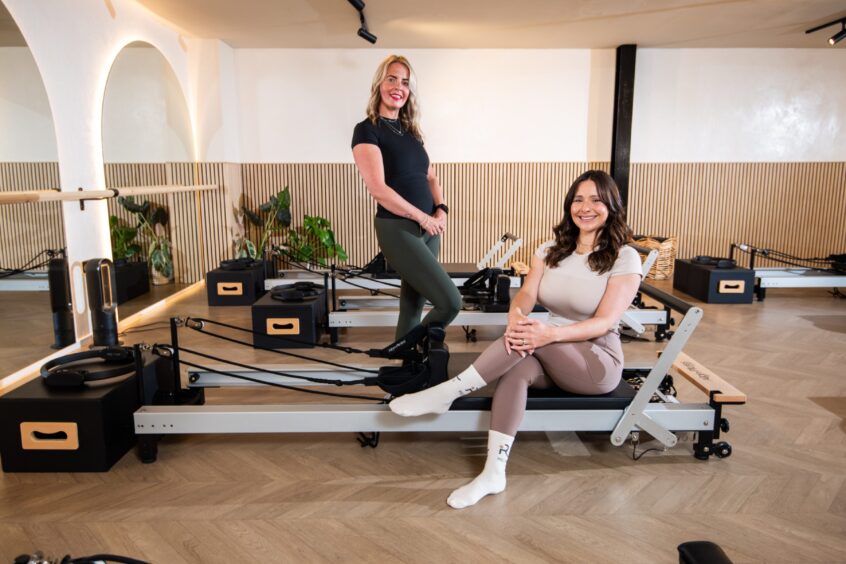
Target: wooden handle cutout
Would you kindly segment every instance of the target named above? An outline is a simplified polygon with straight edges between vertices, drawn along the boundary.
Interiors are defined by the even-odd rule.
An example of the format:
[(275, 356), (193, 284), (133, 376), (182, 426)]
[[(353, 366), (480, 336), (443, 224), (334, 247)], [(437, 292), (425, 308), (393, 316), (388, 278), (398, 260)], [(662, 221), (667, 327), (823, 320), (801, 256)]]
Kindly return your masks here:
[(744, 293), (745, 289), (745, 281), (741, 280), (720, 280), (718, 286), (718, 293), (725, 294), (740, 294)]
[(236, 295), (243, 295), (243, 283), (239, 282), (231, 282), (225, 283), (220, 281), (217, 285), (217, 293), (219, 296)]
[(268, 318), (266, 321), (266, 331), (268, 335), (300, 335), (300, 322), (299, 318)]
[(77, 424), (73, 422), (21, 422), (20, 426), (21, 442), (23, 450), (78, 450), (79, 444)]

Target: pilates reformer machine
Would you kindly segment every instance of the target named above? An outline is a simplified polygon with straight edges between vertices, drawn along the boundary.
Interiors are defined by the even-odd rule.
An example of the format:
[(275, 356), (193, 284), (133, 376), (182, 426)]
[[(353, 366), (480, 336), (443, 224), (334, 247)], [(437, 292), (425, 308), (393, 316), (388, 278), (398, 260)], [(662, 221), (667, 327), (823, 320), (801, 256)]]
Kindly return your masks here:
[[(321, 363), (323, 367), (287, 365), (252, 366), (179, 346), (178, 329), (190, 329), (231, 342), (240, 341), (214, 333), (209, 327), (221, 326), (245, 332), (252, 331), (204, 319), (171, 319), (171, 343), (152, 345), (153, 353), (172, 362), (173, 397), (192, 397), (191, 405), (144, 405), (133, 415), (142, 461), (153, 462), (157, 456), (158, 440), (165, 435), (207, 433), (306, 433), (355, 432), (362, 446), (377, 446), (380, 432), (474, 432), (488, 429), (491, 398), (470, 396), (456, 400), (448, 413), (407, 419), (391, 412), (386, 403), (394, 396), (434, 384), (463, 370), (473, 359), (473, 354), (455, 354), (450, 358), (437, 333), (430, 326), (422, 364), (411, 362), (375, 370), (370, 366), (351, 366), (273, 349), (264, 350)], [(557, 390), (531, 390), (520, 431), (576, 431), (609, 432), (612, 445), (621, 446), (630, 435), (636, 447), (640, 432), (648, 433), (667, 448), (677, 445), (679, 433), (696, 433), (694, 456), (705, 461), (712, 455), (722, 458), (731, 455), (731, 446), (719, 438), (730, 427), (722, 412), (725, 405), (745, 404), (745, 395), (681, 351), (703, 316), (702, 310), (645, 283), (640, 292), (684, 315), (681, 322), (652, 367), (626, 368), (620, 385), (613, 392), (600, 396), (580, 396)], [(342, 397), (343, 403), (264, 405), (202, 405), (206, 388), (272, 386)], [(672, 373), (691, 381), (705, 395), (701, 401), (686, 404), (676, 399)], [(377, 385), (388, 392), (386, 396), (339, 394), (319, 390), (327, 385), (338, 387), (362, 385)], [(370, 356), (407, 359), (416, 337), (408, 337)], [(180, 381), (181, 365), (188, 366), (188, 385), (184, 389)], [(318, 345), (351, 353), (367, 353), (356, 349), (327, 344)], [(186, 360), (188, 355), (218, 362), (212, 366)]]
[[(284, 271), (283, 278), (268, 279), (265, 284), (267, 290), (280, 284), (301, 281), (318, 281), (320, 276), (329, 286), (332, 306), (326, 308), (327, 317), (324, 323), (334, 343), (338, 343), (338, 329), (365, 327), (395, 327), (398, 319), (398, 297), (384, 290), (398, 290), (401, 280), (374, 276), (350, 270), (338, 270), (333, 267), (330, 271), (322, 272), (303, 270)], [(475, 326), (503, 326), (507, 324), (507, 314), (512, 292), (522, 284), (522, 277), (512, 270), (505, 270), (503, 266), (522, 244), (522, 240), (506, 232), (476, 265), (443, 265), (464, 296), (465, 305), (452, 324), (463, 327), (467, 341), (477, 341)], [(621, 321), (624, 328), (636, 338), (646, 332), (646, 326), (653, 326), (655, 339), (660, 342), (673, 335), (671, 329), (675, 322), (668, 307), (659, 308), (645, 305), (640, 292), (632, 307), (625, 312)], [(639, 252), (644, 255), (643, 272), (645, 277), (656, 261), (658, 253), (654, 250), (632, 245)], [(512, 244), (493, 266), (485, 267), (505, 243), (510, 240)], [(545, 321), (549, 314), (545, 309), (539, 307), (528, 316)], [(340, 294), (341, 290), (369, 290), (370, 296)], [(478, 305), (480, 294), (487, 297), (487, 304)], [(472, 268), (480, 269), (472, 272)]]
[[(751, 245), (732, 243), (730, 247), (729, 260), (736, 260), (735, 252), (748, 254), (748, 268), (754, 271), (755, 281), (754, 291), (758, 301), (764, 300), (767, 288), (830, 288), (834, 295), (842, 295), (838, 289), (846, 287), (846, 255), (830, 255), (826, 257), (798, 257), (775, 250), (755, 247)], [(783, 264), (783, 267), (756, 267), (756, 259), (766, 259)]]

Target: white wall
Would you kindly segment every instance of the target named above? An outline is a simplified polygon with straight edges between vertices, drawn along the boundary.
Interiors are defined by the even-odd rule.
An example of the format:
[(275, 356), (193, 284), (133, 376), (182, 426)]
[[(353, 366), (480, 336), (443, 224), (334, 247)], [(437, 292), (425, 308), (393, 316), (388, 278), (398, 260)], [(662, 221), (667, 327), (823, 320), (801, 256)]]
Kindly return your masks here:
[[(584, 161), (587, 157), (591, 50), (412, 50), (403, 50), (417, 72), (422, 113), (422, 125), (431, 159), (443, 162), (552, 161)], [(389, 52), (382, 50), (264, 50), (244, 49), (235, 51), (242, 158), (244, 162), (352, 162), (350, 143), (353, 126), (364, 118), (372, 77), (377, 65)]]
[(192, 161), (194, 156), (190, 116), (185, 97), (170, 65), (158, 50), (151, 48), (127, 47), (118, 54), (111, 68), (106, 86), (103, 103), (103, 157), (105, 162), (127, 163), (132, 162), (181, 162)]
[(640, 49), (637, 54), (631, 158), (633, 162), (745, 162), (846, 161), (846, 49)]
[[(109, 70), (114, 59), (124, 46), (134, 41), (145, 41), (159, 49), (171, 64), (191, 104), (197, 99), (189, 81), (189, 57), (190, 41), (184, 38), (177, 29), (168, 25), (133, 0), (110, 0), (106, 2), (55, 0), (48, 2), (32, 2), (28, 0), (2, 0), (23, 34), (41, 73), (54, 119), (62, 191), (76, 191), (79, 186), (89, 190), (103, 190), (105, 182), (103, 162), (101, 125), (103, 94)], [(65, 235), (71, 272), (71, 280), (77, 338), (90, 333), (88, 309), (84, 295), (81, 268), (84, 261), (94, 258), (111, 256), (106, 202), (90, 200), (82, 211), (77, 203), (63, 203)]]
[(28, 47), (2, 47), (0, 51), (0, 162), (54, 162), (58, 160), (55, 131), (52, 116), (46, 91), (34, 59)]

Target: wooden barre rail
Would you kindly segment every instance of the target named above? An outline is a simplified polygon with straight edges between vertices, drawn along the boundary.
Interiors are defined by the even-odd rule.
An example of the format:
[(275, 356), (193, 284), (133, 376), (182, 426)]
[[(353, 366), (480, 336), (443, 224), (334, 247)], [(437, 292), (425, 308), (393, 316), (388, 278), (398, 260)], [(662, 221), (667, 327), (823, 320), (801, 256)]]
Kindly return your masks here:
[(673, 364), (673, 368), (680, 374), (706, 394), (710, 395), (712, 391), (719, 392), (714, 394), (714, 401), (718, 403), (746, 403), (748, 396), (684, 353), (680, 352)]
[(119, 196), (140, 196), (154, 194), (203, 191), (219, 189), (219, 185), (215, 184), (193, 186), (177, 185), (136, 186), (97, 190), (62, 191), (54, 190), (46, 190), (11, 192), (0, 192), (0, 205), (36, 202), (69, 201), (96, 200), (113, 198)]

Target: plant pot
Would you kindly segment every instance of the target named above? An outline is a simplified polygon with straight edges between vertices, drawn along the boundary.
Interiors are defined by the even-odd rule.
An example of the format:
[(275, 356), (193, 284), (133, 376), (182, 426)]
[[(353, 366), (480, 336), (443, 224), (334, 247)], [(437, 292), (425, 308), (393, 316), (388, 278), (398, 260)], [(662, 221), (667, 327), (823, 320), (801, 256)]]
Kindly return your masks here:
[(152, 284), (156, 286), (164, 285), (168, 284), (172, 282), (172, 278), (167, 277), (156, 269), (152, 269), (152, 274), (151, 278), (152, 280)]
[(117, 304), (121, 304), (134, 298), (149, 292), (149, 280), (148, 263), (145, 261), (132, 262), (124, 260), (117, 260), (114, 264), (116, 284), (116, 290), (115, 294)]

